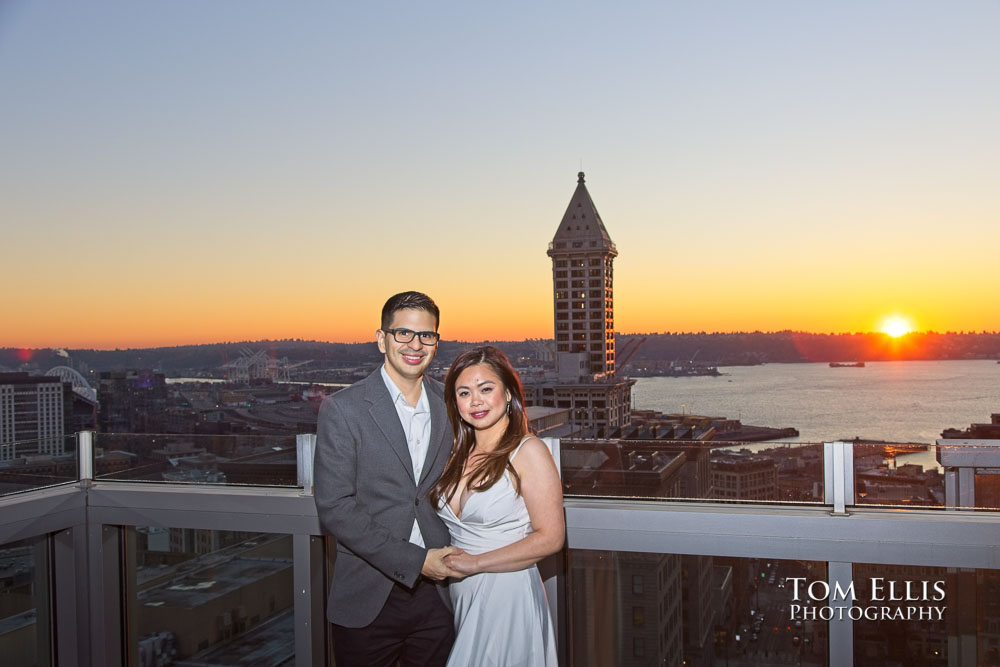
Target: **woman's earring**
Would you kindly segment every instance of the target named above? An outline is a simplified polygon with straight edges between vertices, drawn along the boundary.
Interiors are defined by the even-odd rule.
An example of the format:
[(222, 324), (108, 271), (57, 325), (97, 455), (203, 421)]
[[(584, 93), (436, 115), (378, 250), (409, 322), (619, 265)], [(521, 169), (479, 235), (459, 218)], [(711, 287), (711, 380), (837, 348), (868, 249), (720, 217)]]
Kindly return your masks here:
[(511, 409), (510, 411), (511, 405), (510, 401), (508, 401), (507, 404), (506, 408), (506, 412), (509, 416)]

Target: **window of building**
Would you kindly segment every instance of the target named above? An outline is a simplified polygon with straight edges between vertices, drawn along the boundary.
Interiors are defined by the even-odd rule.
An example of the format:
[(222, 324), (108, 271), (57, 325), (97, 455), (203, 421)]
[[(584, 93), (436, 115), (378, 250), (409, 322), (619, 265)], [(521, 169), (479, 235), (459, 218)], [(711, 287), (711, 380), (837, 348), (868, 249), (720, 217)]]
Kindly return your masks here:
[(644, 595), (644, 581), (642, 575), (632, 575), (632, 593), (635, 595)]
[(640, 606), (634, 606), (632, 612), (632, 623), (633, 627), (644, 627), (644, 607)]

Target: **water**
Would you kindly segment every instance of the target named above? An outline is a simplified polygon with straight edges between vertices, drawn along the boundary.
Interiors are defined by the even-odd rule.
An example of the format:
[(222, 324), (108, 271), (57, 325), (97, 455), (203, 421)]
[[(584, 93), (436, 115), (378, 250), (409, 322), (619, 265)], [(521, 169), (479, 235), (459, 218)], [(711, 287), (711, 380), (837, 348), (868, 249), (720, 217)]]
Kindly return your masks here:
[(736, 418), (746, 424), (799, 429), (800, 436), (786, 441), (819, 442), (858, 437), (896, 442), (933, 443), (945, 428), (962, 428), (989, 421), (991, 413), (1000, 412), (1000, 365), (992, 360), (955, 361), (868, 362), (865, 368), (830, 368), (827, 363), (789, 364), (720, 368), (721, 377), (639, 378), (633, 389), (634, 408)]

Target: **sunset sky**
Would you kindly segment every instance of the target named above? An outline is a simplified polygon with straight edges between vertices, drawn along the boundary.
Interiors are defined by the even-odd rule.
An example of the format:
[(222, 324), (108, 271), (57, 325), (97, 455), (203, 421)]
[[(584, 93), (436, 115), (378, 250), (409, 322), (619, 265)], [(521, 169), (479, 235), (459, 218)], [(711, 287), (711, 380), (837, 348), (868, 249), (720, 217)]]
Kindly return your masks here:
[(905, 316), (917, 330), (1000, 330), (1000, 38), (1000, 2), (739, 1), (633, 2), (146, 2), (0, 1), (0, 222), (3, 226), (1, 347), (137, 347), (269, 338), (370, 341), (385, 297), (405, 289), (425, 290), (440, 303), (444, 336), (464, 340), (552, 337), (551, 264), (545, 252), (573, 192), (579, 169), (620, 254), (615, 265), (615, 325), (618, 332), (776, 330), (839, 332), (876, 330), (890, 314)]

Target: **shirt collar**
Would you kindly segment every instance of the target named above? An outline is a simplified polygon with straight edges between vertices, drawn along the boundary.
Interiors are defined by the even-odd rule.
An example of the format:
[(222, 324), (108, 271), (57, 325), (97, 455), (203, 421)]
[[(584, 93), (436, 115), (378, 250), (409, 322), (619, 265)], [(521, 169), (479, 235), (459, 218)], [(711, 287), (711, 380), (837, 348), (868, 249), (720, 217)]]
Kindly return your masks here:
[[(398, 405), (401, 401), (404, 406), (410, 407), (403, 394), (386, 371), (385, 364), (381, 365), (381, 376), (384, 382), (394, 404)], [(422, 380), (421, 385), (421, 394), (415, 409), (418, 412), (429, 412), (429, 407), (426, 389)]]

